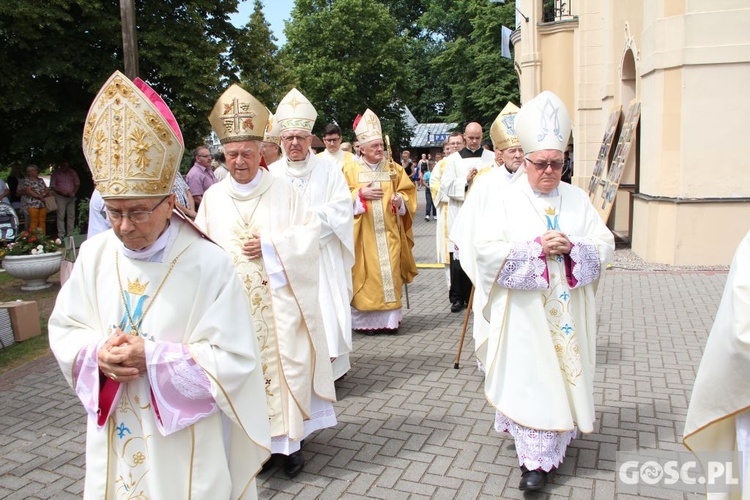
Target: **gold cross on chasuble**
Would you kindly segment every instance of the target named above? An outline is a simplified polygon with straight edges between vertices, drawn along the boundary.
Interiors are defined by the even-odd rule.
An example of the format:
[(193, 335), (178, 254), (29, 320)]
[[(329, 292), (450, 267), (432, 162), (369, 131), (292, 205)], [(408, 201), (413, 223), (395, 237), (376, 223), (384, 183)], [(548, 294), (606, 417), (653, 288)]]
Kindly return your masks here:
[[(369, 204), (372, 209), (374, 230), (376, 242), (378, 258), (384, 297), (384, 302), (389, 303), (396, 302), (396, 297), (389, 251), (387, 243), (387, 239), (384, 216), (383, 199), (379, 200), (369, 200)], [(391, 175), (389, 171), (376, 170), (360, 172), (358, 176), (358, 182), (361, 184), (368, 184), (372, 182), (378, 182), (382, 183), (391, 181)]]

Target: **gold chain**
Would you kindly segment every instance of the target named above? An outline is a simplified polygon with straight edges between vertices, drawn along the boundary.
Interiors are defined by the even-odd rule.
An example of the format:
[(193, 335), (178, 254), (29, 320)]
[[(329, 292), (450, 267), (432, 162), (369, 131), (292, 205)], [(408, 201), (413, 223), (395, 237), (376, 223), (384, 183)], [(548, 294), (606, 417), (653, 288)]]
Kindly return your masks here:
[(127, 317), (131, 326), (131, 335), (135, 336), (139, 336), (140, 327), (146, 315), (150, 309), (163, 286), (173, 270), (178, 260), (181, 256), (189, 247), (187, 247), (177, 255), (171, 263), (169, 268), (143, 313), (137, 325), (134, 322), (131, 315), (130, 309), (127, 302), (122, 284), (119, 266), (119, 251), (116, 251), (115, 256), (116, 271), (122, 300), (124, 305)]

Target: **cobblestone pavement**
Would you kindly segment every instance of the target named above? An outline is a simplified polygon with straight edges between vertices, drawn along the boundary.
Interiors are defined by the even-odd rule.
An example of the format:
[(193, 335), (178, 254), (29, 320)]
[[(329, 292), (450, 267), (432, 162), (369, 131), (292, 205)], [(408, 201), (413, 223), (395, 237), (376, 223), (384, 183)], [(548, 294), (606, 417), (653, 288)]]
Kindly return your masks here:
[[(351, 371), (338, 386), (337, 427), (318, 432), (305, 442), (306, 470), (292, 481), (278, 468), (259, 477), (259, 496), (264, 499), (307, 498), (382, 498), (386, 499), (457, 498), (522, 498), (517, 488), (520, 474), (511, 438), (493, 431), (493, 413), (482, 394), (482, 378), (474, 366), (470, 331), (458, 371), (453, 367), (464, 314), (450, 314), (444, 271), (425, 267), (409, 288), (410, 304), (398, 336), (355, 336)], [(526, 496), (533, 498), (615, 498), (615, 452), (642, 449), (678, 450), (694, 374), (727, 277), (724, 271), (709, 272), (672, 270), (654, 272), (611, 270), (603, 277), (598, 290), (599, 326), (595, 396), (598, 414), (594, 432), (573, 441), (563, 464), (544, 493)], [(0, 498), (80, 498), (82, 491), (85, 416), (72, 391), (65, 384), (54, 360), (47, 356), (6, 374), (0, 380)], [(422, 208), (414, 221), (417, 262), (434, 263), (434, 221), (425, 221)], [(651, 493), (658, 498), (692, 498), (679, 492), (660, 490)]]

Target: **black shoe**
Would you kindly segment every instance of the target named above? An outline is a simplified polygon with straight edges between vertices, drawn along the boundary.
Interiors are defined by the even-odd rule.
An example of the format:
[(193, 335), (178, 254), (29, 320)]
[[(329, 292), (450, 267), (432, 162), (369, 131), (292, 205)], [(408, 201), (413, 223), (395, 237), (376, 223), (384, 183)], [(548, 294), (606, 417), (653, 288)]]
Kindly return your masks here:
[(304, 466), (305, 462), (304, 456), (302, 454), (301, 449), (289, 455), (284, 458), (284, 472), (289, 478), (293, 478), (299, 474), (302, 470)]
[(264, 463), (259, 474), (263, 474), (268, 472), (269, 471), (274, 468), (275, 462), (275, 455), (271, 455), (268, 460)]
[(393, 328), (395, 329), (384, 329), (383, 328), (382, 333), (389, 335), (397, 335), (398, 333), (398, 328)]
[(460, 312), (462, 308), (462, 303), (459, 301), (457, 301), (452, 303), (451, 308), (450, 308), (452, 313), (456, 313)]
[(547, 483), (547, 477), (548, 473), (541, 469), (529, 470), (524, 467), (521, 467), (522, 471), (522, 476), (519, 485), (519, 489), (522, 491), (534, 491), (542, 489)]

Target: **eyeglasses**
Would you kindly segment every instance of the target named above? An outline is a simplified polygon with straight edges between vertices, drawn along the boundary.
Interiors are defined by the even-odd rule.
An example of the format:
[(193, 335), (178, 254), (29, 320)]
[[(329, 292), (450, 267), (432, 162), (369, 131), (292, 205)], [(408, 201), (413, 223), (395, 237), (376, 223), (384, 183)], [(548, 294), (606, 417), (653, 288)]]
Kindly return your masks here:
[(334, 144), (340, 142), (341, 142), (341, 138), (339, 137), (335, 138), (325, 138), (322, 140), (326, 143), (330, 144)]
[(102, 215), (106, 217), (111, 223), (120, 223), (123, 217), (127, 217), (132, 223), (144, 223), (148, 221), (153, 213), (169, 196), (163, 198), (149, 211), (135, 211), (125, 212), (125, 213), (111, 209), (107, 207), (101, 211)]
[(199, 157), (211, 157), (211, 154), (198, 154), (200, 155), (196, 155)]
[(295, 140), (299, 143), (301, 143), (308, 139), (308, 138), (312, 136), (308, 135), (304, 136), (300, 135), (292, 135), (288, 136), (283, 136), (281, 137), (282, 141), (286, 143), (287, 144), (292, 144)]
[(561, 170), (563, 166), (563, 161), (541, 162), (539, 163), (534, 161), (529, 158), (526, 158), (527, 161), (533, 164), (537, 171), (543, 172), (549, 167), (554, 171)]

